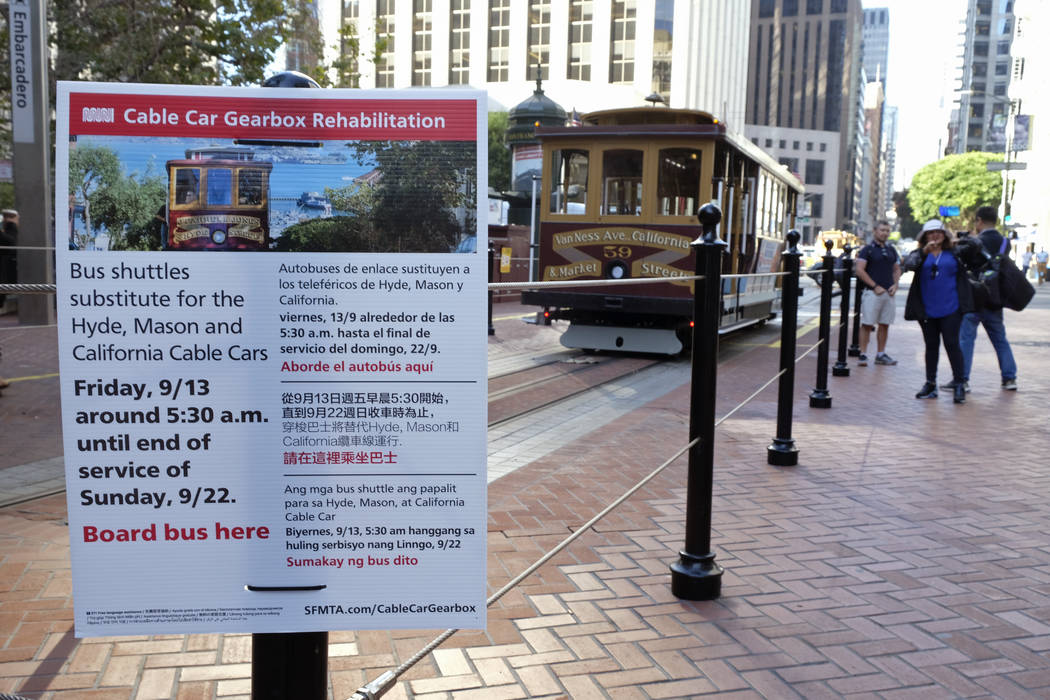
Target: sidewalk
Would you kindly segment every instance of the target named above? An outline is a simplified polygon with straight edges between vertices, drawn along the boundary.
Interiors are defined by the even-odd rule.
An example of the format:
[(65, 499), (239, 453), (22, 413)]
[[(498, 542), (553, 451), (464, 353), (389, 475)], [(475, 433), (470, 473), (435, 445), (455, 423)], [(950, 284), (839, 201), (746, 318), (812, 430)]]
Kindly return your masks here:
[[(800, 451), (799, 467), (777, 468), (766, 465), (766, 447), (775, 433), (776, 389), (774, 385), (717, 429), (712, 545), (725, 572), (719, 601), (681, 602), (670, 594), (668, 566), (683, 543), (686, 460), (681, 459), (490, 610), (487, 632), (460, 631), (402, 678), (385, 698), (652, 698), (712, 696), (739, 698), (857, 698), (1050, 697), (1050, 470), (1045, 446), (1050, 380), (1050, 292), (1044, 287), (1024, 314), (1007, 313), (1007, 329), (1020, 367), (1019, 392), (1001, 392), (994, 353), (981, 333), (967, 404), (913, 399), (923, 380), (921, 335), (917, 324), (900, 320), (891, 328), (890, 349), (900, 365), (855, 367), (848, 378), (828, 377), (834, 406), (826, 411), (807, 407), (815, 369), (815, 352), (799, 363), (793, 433)], [(250, 639), (246, 634), (74, 639), (63, 496), (57, 496), (0, 511), (0, 691), (36, 698), (248, 698)], [(489, 585), (495, 591), (686, 443), (688, 387), (683, 387), (490, 484)], [(344, 700), (358, 687), (415, 653), (439, 631), (331, 632), (330, 662), (333, 700)], [(775, 372), (778, 348), (759, 345), (722, 364), (718, 378), (718, 415), (723, 415)], [(799, 353), (816, 340), (813, 331), (799, 340)]]

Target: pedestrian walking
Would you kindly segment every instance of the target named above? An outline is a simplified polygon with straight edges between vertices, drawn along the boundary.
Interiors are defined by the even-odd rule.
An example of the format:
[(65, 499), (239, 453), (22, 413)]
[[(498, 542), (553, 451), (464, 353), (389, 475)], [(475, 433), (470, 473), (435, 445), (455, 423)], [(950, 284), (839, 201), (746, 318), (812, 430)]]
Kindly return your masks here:
[(1031, 246), (1028, 246), (1022, 255), (1022, 274), (1027, 278), (1029, 269), (1034, 255), (1031, 249)]
[(941, 343), (947, 353), (953, 376), (953, 401), (960, 404), (965, 402), (964, 364), (959, 341), (959, 333), (963, 315), (973, 310), (972, 292), (966, 277), (965, 267), (956, 255), (953, 242), (941, 221), (933, 219), (924, 223), (919, 239), (919, 259), (906, 302), (905, 315), (906, 320), (917, 320), (921, 326), (925, 343), (925, 383), (915, 397), (919, 399), (935, 399), (938, 395), (936, 379)]
[(1038, 253), (1035, 254), (1037, 279), (1039, 285), (1043, 285), (1047, 272), (1047, 264), (1050, 257), (1045, 249), (1041, 247)]
[(858, 358), (858, 366), (868, 365), (867, 348), (872, 330), (876, 330), (876, 353), (874, 361), (876, 365), (896, 365), (897, 361), (886, 353), (889, 326), (895, 320), (895, 297), (901, 272), (899, 255), (894, 247), (888, 244), (890, 225), (886, 220), (878, 220), (874, 228), (872, 242), (863, 247), (858, 254), (854, 269), (859, 282), (864, 285), (861, 298), (861, 325), (859, 333), (860, 354)]
[[(1001, 375), (1001, 386), (1003, 390), (1012, 391), (1017, 390), (1017, 366), (1006, 333), (1002, 306), (977, 308), (963, 317), (960, 332), (960, 342), (964, 363), (964, 388), (968, 390), (978, 326), (983, 326), (988, 337), (996, 353)], [(1010, 244), (995, 228), (998, 218), (997, 208), (990, 206), (982, 206), (977, 209), (975, 227), (978, 232), (977, 241), (988, 255), (1008, 254)]]

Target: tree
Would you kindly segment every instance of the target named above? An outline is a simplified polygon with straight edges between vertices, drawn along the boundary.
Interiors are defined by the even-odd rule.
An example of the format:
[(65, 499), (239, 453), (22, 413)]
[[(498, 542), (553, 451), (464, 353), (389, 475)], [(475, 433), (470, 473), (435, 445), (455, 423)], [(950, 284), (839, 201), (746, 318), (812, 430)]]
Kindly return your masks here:
[(959, 206), (960, 216), (949, 220), (945, 223), (954, 230), (969, 227), (977, 207), (985, 205), (998, 205), (1002, 195), (1002, 178), (1000, 173), (987, 170), (987, 162), (1003, 161), (1003, 154), (981, 152), (972, 152), (948, 156), (925, 166), (915, 174), (908, 192), (907, 199), (916, 220), (921, 221), (939, 217), (939, 207), (943, 205)]
[(509, 149), (506, 144), (505, 138), (509, 123), (509, 117), (507, 112), (489, 112), (488, 117), (488, 186), (502, 192), (509, 191), (511, 184), (511, 158)]
[(73, 200), (84, 204), (85, 208), (84, 218), (86, 230), (90, 232), (97, 228), (92, 219), (92, 199), (98, 191), (115, 185), (121, 176), (121, 166), (117, 154), (109, 148), (80, 143), (69, 151), (69, 186)]
[(55, 76), (60, 80), (85, 79), (103, 81), (197, 84), (259, 84), (274, 52), (291, 28), (285, 20), (285, 4), (279, 0), (66, 0), (49, 5), (53, 13), (50, 43), (55, 50)]
[(898, 223), (898, 230), (902, 237), (915, 239), (918, 235), (922, 225), (914, 219), (910, 205), (908, 203), (908, 194), (909, 190), (907, 189), (893, 193), (892, 199)]

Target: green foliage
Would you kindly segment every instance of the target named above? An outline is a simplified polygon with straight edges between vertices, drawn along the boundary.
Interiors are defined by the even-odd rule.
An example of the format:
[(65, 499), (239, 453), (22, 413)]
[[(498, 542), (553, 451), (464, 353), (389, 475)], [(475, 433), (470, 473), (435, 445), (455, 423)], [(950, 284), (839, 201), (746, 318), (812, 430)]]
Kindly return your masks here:
[(939, 218), (938, 207), (942, 205), (955, 205), (960, 207), (960, 217), (947, 220), (945, 224), (954, 230), (970, 227), (977, 207), (985, 205), (999, 205), (1002, 193), (1002, 176), (1000, 172), (989, 172), (986, 166), (988, 162), (1004, 160), (1002, 154), (979, 152), (949, 155), (925, 166), (916, 173), (907, 194), (907, 200), (915, 219), (920, 222), (933, 218)]
[(906, 238), (916, 238), (921, 228), (921, 223), (915, 220), (910, 206), (908, 202), (908, 194), (909, 190), (907, 189), (893, 193), (892, 198), (898, 224), (898, 231), (901, 237)]
[(505, 138), (509, 122), (508, 112), (489, 112), (488, 117), (488, 186), (502, 192), (509, 191), (511, 184), (511, 158), (510, 151), (505, 142)]
[(258, 84), (288, 28), (283, 0), (166, 0), (162, 2), (135, 0), (68, 0), (50, 4), (53, 22), (50, 41), (55, 50), (55, 76), (60, 80), (86, 79), (104, 81), (197, 84)]
[(314, 219), (293, 225), (284, 230), (276, 242), (275, 250), (285, 252), (388, 252), (363, 220), (352, 216), (340, 216), (320, 219)]
[(110, 238), (110, 249), (157, 250), (161, 247), (159, 222), (156, 218), (157, 211), (164, 206), (167, 194), (166, 178), (151, 173), (124, 175), (117, 154), (107, 147), (78, 143), (69, 153), (69, 181), (71, 194), (76, 202), (85, 204), (85, 228), (89, 233), (98, 234), (104, 227)]

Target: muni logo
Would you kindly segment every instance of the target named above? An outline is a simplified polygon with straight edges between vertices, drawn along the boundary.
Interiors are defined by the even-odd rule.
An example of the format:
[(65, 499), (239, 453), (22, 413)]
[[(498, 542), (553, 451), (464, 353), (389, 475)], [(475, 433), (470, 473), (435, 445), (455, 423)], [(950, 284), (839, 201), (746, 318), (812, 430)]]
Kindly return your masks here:
[(84, 107), (82, 110), (82, 122), (100, 122), (113, 123), (115, 119), (114, 116), (114, 108), (110, 107)]

